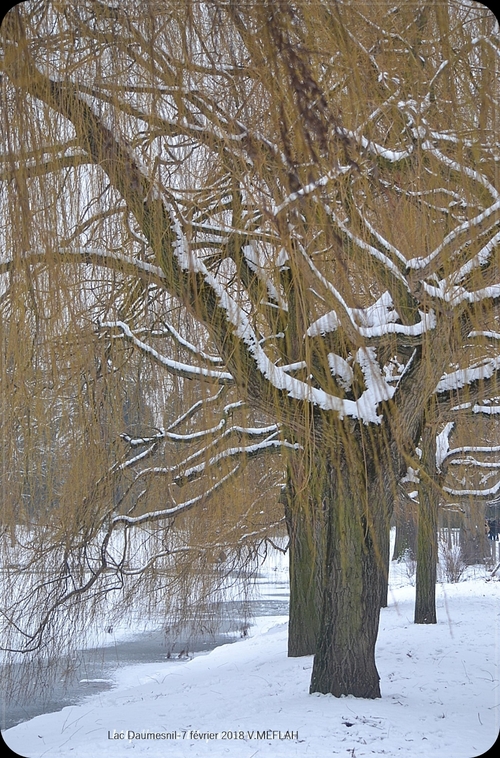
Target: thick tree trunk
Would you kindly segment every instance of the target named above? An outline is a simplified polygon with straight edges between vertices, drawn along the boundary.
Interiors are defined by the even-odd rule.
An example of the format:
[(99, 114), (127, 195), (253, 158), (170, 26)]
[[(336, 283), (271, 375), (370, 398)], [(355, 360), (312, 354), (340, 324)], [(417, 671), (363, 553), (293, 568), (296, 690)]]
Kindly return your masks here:
[(314, 531), (314, 526), (311, 522), (311, 513), (302, 508), (293, 507), (288, 516), (290, 545), (289, 550), (290, 596), (288, 642), (288, 656), (293, 657), (311, 655), (315, 653), (320, 620), (321, 598), (321, 586), (317, 568), (316, 544), (313, 539)]
[(323, 606), (318, 645), (313, 667), (310, 692), (330, 693), (336, 696), (349, 695), (366, 698), (380, 698), (379, 677), (375, 662), (375, 647), (378, 631), (380, 609), (387, 586), (388, 539), (392, 500), (384, 481), (384, 473), (378, 465), (367, 467), (365, 450), (363, 462), (345, 461), (340, 466), (337, 459), (330, 468), (330, 484), (328, 502), (328, 525)]
[(303, 486), (298, 487), (289, 471), (286, 491), (285, 512), (289, 538), (289, 560), (290, 594), (288, 643), (288, 656), (293, 657), (315, 654), (321, 617), (323, 590), (326, 535), (324, 512), (322, 504), (315, 495), (315, 488), (310, 482)]

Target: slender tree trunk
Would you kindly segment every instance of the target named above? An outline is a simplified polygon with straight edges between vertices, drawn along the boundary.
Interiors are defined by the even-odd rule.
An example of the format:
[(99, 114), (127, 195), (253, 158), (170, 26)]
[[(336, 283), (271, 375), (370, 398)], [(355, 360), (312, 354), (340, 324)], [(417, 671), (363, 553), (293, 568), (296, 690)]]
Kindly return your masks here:
[(438, 507), (439, 503), (438, 476), (436, 469), (436, 429), (433, 424), (424, 429), (422, 436), (422, 462), (419, 489), (419, 500), (417, 546), (416, 593), (414, 619), (415, 624), (433, 624), (437, 622), (435, 595), (437, 572), (438, 548)]
[(438, 553), (437, 532), (437, 508), (432, 493), (430, 497), (420, 495), (420, 501), (417, 544), (416, 593), (414, 620), (415, 624), (433, 624), (437, 623), (435, 595), (437, 572), (437, 557)]
[(380, 604), (381, 608), (388, 607), (388, 591), (389, 585), (388, 581), (390, 564), (390, 522), (385, 531), (381, 530), (380, 539), (380, 548), (383, 565), (380, 574), (381, 587)]
[(414, 502), (408, 499), (404, 502), (398, 502), (396, 506), (395, 515), (395, 521), (396, 533), (392, 560), (399, 560), (408, 557), (415, 560), (417, 549), (416, 545), (417, 541), (417, 519), (416, 506)]
[(378, 631), (380, 609), (387, 583), (388, 547), (389, 526), (392, 504), (384, 480), (385, 473), (373, 465), (367, 470), (366, 459), (361, 462), (344, 461), (340, 467), (337, 459), (329, 469), (330, 481), (328, 504), (328, 525), (323, 606), (321, 624), (311, 681), (310, 692), (330, 693), (336, 696), (349, 695), (366, 698), (380, 698), (379, 677), (375, 662), (375, 647)]
[(490, 551), (487, 537), (485, 531), (484, 504), (470, 503), (465, 508), (462, 528), (460, 531), (460, 539), (461, 553), (463, 560), (466, 565), (482, 564), (490, 555)]

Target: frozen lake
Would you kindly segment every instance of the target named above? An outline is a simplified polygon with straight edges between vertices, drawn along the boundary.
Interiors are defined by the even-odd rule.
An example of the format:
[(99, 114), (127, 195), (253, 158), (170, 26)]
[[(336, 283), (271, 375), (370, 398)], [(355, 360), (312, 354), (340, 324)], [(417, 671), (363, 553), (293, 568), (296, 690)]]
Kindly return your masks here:
[[(0, 727), (2, 731), (41, 714), (57, 711), (68, 705), (74, 705), (87, 696), (114, 687), (116, 672), (129, 665), (170, 661), (173, 666), (181, 660), (208, 652), (216, 647), (239, 640), (254, 618), (265, 616), (288, 616), (289, 588), (286, 567), (282, 561), (280, 566), (257, 575), (255, 590), (250, 594), (250, 599), (229, 601), (223, 604), (221, 621), (215, 632), (192, 635), (188, 629), (176, 631), (175, 637), (167, 636), (163, 627), (128, 633), (125, 638), (110, 632), (108, 644), (76, 652), (71, 658), (65, 657), (57, 662), (54, 679), (50, 684), (41, 677), (40, 683), (27, 695), (16, 689), (8, 693), (2, 686)], [(31, 673), (20, 666), (13, 676), (19, 681), (21, 676), (37, 677), (36, 669)]]

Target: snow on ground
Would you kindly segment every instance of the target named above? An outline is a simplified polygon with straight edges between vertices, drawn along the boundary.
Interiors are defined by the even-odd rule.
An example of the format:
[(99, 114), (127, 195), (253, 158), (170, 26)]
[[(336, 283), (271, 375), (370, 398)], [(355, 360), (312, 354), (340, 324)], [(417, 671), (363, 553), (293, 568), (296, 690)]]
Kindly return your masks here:
[(265, 617), (256, 619), (248, 637), (185, 662), (131, 666), (118, 671), (115, 689), (86, 698), (81, 704), (32, 719), (2, 733), (6, 744), (18, 754), (29, 758), (74, 757), (132, 758), (136, 756), (185, 758), (262, 758), (266, 756), (324, 758), (331, 755), (352, 758), (381, 755), (387, 758), (471, 758), (484, 754), (496, 740), (499, 732), (500, 692), (498, 675), (499, 647), (500, 580), (486, 581), (487, 571), (478, 567), (469, 570), (465, 581), (438, 585), (438, 625), (413, 625), (414, 586), (402, 563), (392, 565), (389, 606), (382, 610), (377, 655), (383, 697), (376, 701), (307, 694), (313, 657), (287, 658), (287, 617)]

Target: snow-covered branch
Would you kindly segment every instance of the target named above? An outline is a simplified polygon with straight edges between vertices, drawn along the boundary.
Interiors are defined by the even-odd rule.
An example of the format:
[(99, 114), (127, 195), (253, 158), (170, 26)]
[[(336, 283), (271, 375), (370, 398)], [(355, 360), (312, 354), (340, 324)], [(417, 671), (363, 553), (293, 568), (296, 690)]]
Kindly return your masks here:
[(301, 446), (297, 443), (290, 443), (285, 440), (267, 439), (261, 442), (251, 445), (230, 447), (198, 465), (184, 471), (173, 480), (178, 486), (182, 486), (206, 473), (211, 468), (217, 466), (223, 461), (234, 458), (251, 458), (267, 452), (277, 452), (282, 449), (298, 450)]
[(113, 322), (101, 322), (98, 326), (102, 329), (119, 329), (125, 338), (129, 341), (142, 352), (149, 355), (155, 362), (159, 364), (172, 374), (178, 376), (190, 379), (195, 378), (210, 382), (215, 382), (221, 384), (230, 384), (234, 381), (232, 375), (227, 372), (186, 364), (182, 362), (170, 359), (143, 341), (136, 337), (128, 325), (122, 321), (118, 320)]
[(202, 503), (208, 502), (211, 497), (227, 482), (234, 477), (239, 470), (239, 463), (228, 473), (221, 477), (210, 487), (203, 493), (171, 507), (148, 512), (139, 516), (117, 515), (112, 518), (112, 524), (113, 528), (117, 525), (137, 526), (162, 521), (167, 521), (172, 519), (181, 514), (191, 510), (196, 506)]

